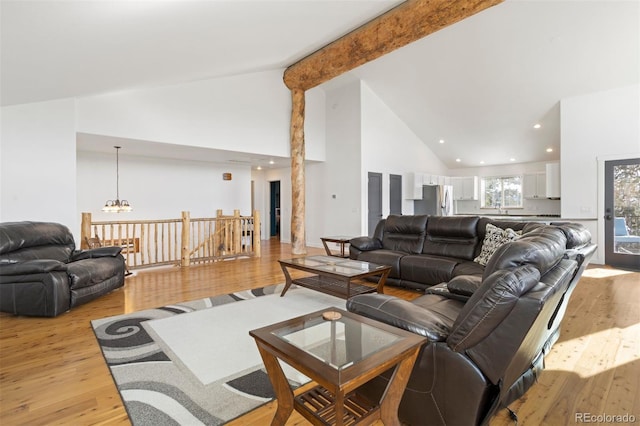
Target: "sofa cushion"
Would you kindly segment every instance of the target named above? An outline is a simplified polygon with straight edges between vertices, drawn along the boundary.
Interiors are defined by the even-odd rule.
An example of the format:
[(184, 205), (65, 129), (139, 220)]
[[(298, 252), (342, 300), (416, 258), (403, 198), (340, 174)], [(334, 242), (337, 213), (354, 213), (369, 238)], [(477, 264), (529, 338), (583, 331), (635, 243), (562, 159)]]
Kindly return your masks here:
[(454, 269), (452, 275), (454, 277), (462, 275), (477, 275), (482, 277), (484, 270), (484, 266), (472, 261), (463, 261), (458, 263)]
[(428, 215), (417, 215), (405, 216), (391, 215), (386, 218), (382, 240), (383, 249), (413, 254), (417, 254), (422, 251)]
[(429, 341), (444, 341), (448, 336), (455, 319), (463, 305), (460, 301), (444, 299), (438, 296), (427, 295), (410, 302), (393, 296), (378, 294), (367, 294), (363, 295), (357, 295), (349, 299), (346, 306), (349, 311), (372, 318), (405, 330), (427, 337)]
[(467, 217), (431, 216), (427, 223), (426, 235), (422, 251), (423, 254), (428, 254), (469, 260), (473, 259), (474, 251), (478, 241), (476, 229), (478, 217)]
[(473, 261), (485, 266), (497, 249), (506, 243), (516, 239), (520, 236), (512, 228), (503, 229), (499, 228), (489, 223), (486, 226), (486, 231), (485, 236), (480, 253)]
[(406, 255), (400, 259), (400, 270), (402, 275), (402, 279), (431, 285), (437, 284), (451, 280), (453, 270), (458, 262), (453, 259), (449, 259), (435, 256), (423, 255)]
[(386, 265), (392, 267), (389, 276), (391, 278), (400, 278), (400, 259), (408, 254), (407, 253), (381, 249), (379, 250), (369, 251), (365, 251), (359, 254), (358, 260), (369, 262), (381, 265)]

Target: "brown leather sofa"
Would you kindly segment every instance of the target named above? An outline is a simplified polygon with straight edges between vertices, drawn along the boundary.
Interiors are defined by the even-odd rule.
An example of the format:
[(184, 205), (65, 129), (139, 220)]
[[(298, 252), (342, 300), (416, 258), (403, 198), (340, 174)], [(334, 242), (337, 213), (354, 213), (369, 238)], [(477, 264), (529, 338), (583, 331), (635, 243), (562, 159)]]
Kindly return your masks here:
[[(580, 225), (563, 223), (556, 226), (549, 225), (523, 226), (522, 237), (499, 247), (478, 276), (452, 275), (451, 280), (428, 290), (426, 294), (410, 302), (396, 297), (380, 294), (359, 295), (347, 300), (347, 309), (427, 337), (428, 342), (423, 346), (400, 404), (399, 417), (405, 423), (411, 425), (476, 425), (486, 423), (496, 411), (524, 395), (544, 366), (544, 358), (559, 335), (561, 322), (570, 296), (596, 247), (590, 241), (590, 233)], [(387, 372), (366, 384), (360, 391), (375, 400), (385, 388), (391, 374)]]
[(121, 247), (105, 247), (88, 250), (76, 250), (73, 236), (67, 227), (58, 223), (35, 222), (0, 222), (0, 311), (20, 315), (53, 317), (67, 311), (71, 308), (90, 301), (124, 285), (125, 265), (124, 258), (120, 255)]

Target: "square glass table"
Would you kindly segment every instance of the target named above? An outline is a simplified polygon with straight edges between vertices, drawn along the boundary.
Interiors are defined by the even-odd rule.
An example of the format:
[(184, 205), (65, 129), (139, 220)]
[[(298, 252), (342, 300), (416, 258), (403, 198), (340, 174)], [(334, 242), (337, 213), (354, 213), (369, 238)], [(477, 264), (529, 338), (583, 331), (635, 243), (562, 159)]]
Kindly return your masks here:
[[(271, 425), (284, 425), (294, 409), (299, 412), (314, 425), (338, 425), (368, 423), (380, 419), (387, 425), (400, 424), (397, 417), (397, 409), (421, 345), (427, 341), (424, 337), (365, 317), (332, 307), (255, 330), (249, 332), (255, 340), (277, 397), (278, 407)], [(369, 401), (357, 393), (358, 387), (387, 370), (395, 367), (395, 371), (380, 401)], [(313, 380), (317, 385), (295, 397), (279, 363), (278, 358)], [(322, 314), (337, 313), (340, 317), (334, 320), (327, 320)]]

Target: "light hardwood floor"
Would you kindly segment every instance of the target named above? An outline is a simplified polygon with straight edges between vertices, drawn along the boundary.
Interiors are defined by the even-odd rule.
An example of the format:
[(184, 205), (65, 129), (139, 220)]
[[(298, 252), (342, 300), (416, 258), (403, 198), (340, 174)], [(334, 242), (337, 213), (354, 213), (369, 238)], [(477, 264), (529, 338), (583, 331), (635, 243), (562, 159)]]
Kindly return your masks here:
[[(291, 256), (289, 246), (273, 240), (264, 244), (262, 258), (231, 261), (187, 268), (160, 268), (137, 271), (135, 276), (127, 278), (125, 287), (55, 318), (29, 318), (0, 314), (0, 425), (108, 425), (129, 424), (125, 410), (91, 329), (89, 320), (250, 288), (256, 288), (285, 281), (276, 259)], [(546, 368), (539, 380), (522, 399), (510, 405), (518, 415), (520, 425), (559, 424), (577, 424), (576, 414), (585, 413), (592, 415), (633, 415), (640, 424), (640, 273), (631, 273), (594, 265), (585, 272), (572, 297), (563, 323), (561, 337), (546, 360)], [(270, 403), (235, 421), (234, 425), (269, 425), (276, 403)], [(389, 287), (387, 292), (410, 300), (418, 296), (416, 292)], [(503, 410), (492, 420), (491, 425), (514, 424)], [(287, 425), (304, 425), (307, 421), (294, 413)], [(323, 254), (321, 249), (309, 248), (309, 254)]]

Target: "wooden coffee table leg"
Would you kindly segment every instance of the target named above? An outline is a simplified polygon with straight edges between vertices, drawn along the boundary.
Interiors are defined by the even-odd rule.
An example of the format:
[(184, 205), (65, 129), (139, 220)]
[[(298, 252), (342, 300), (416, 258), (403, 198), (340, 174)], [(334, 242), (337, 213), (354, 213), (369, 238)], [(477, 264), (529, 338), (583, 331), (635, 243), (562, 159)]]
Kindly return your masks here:
[(325, 251), (328, 256), (333, 256), (333, 255), (326, 241), (324, 241), (326, 240), (321, 238), (322, 243), (324, 247)]
[(420, 348), (418, 346), (410, 356), (406, 358), (398, 364), (382, 396), (380, 403), (380, 411), (381, 419), (385, 425), (400, 425), (398, 417), (398, 407), (405, 390), (407, 384)]
[(285, 294), (292, 284), (292, 280), (286, 266), (282, 264), (280, 264), (282, 270), (284, 275), (285, 275), (285, 286), (282, 291), (280, 295), (281, 297), (285, 295)]
[(294, 396), (284, 373), (276, 357), (264, 349), (258, 343), (258, 348), (270, 380), (275, 392), (277, 400), (277, 410), (271, 423), (272, 426), (281, 426), (285, 425), (293, 411), (294, 405)]
[(379, 279), (377, 287), (377, 293), (382, 294), (384, 294), (384, 285), (389, 274), (390, 274), (390, 270), (386, 270), (381, 276)]
[(335, 426), (344, 426), (344, 394), (341, 390), (336, 391), (334, 407), (335, 411)]

